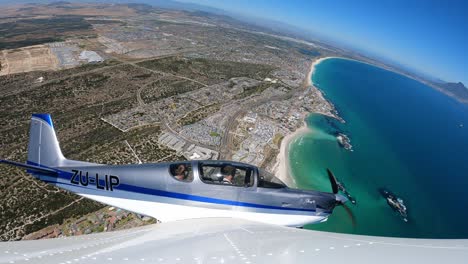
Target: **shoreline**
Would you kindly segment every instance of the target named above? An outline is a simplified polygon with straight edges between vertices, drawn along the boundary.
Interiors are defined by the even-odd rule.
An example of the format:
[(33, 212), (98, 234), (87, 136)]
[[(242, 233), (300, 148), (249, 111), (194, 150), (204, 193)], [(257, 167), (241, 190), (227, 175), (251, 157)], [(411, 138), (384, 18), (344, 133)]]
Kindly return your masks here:
[[(292, 141), (308, 133), (314, 133), (313, 128), (308, 127), (305, 122), (305, 118), (304, 116), (303, 124), (294, 131), (286, 135), (283, 139), (280, 146), (280, 151), (276, 158), (276, 162), (272, 169), (273, 173), (281, 180), (291, 187), (297, 187), (294, 176), (292, 174), (289, 159), (289, 148)], [(313, 82), (312, 78), (318, 64), (329, 59), (341, 59), (359, 62), (387, 70), (425, 84), (424, 82), (412, 76), (410, 76), (397, 70), (370, 62), (347, 57), (333, 56), (326, 56), (324, 57), (320, 57), (312, 61), (311, 65), (304, 84), (307, 89), (313, 89), (315, 88), (319, 101), (325, 102), (331, 107), (326, 111), (319, 111), (309, 112), (307, 116), (314, 113), (328, 116), (336, 119), (345, 124), (345, 121), (336, 110), (332, 102), (331, 102), (324, 97), (323, 93)]]
[(290, 169), (291, 169), (289, 159), (289, 148), (292, 141), (300, 136), (307, 134), (313, 133), (313, 130), (307, 126), (304, 121), (304, 125), (300, 127), (293, 132), (285, 136), (281, 142), (280, 151), (277, 157), (276, 162), (274, 166), (274, 172), (275, 176), (285, 183), (290, 187), (297, 187), (295, 180), (292, 176)]
[(328, 56), (326, 57), (322, 57), (315, 60), (311, 63), (310, 69), (307, 75), (306, 80), (306, 85), (309, 86), (314, 86), (316, 89), (312, 80), (312, 75), (314, 74), (316, 65), (317, 65), (325, 60), (330, 59), (347, 59), (345, 58), (333, 56)]
[(309, 88), (315, 88), (317, 94), (319, 98), (322, 102), (326, 102), (329, 106), (329, 111), (321, 111), (311, 112), (308, 114), (315, 113), (316, 113), (328, 116), (336, 119), (345, 124), (345, 120), (339, 116), (338, 112), (335, 107), (334, 104), (325, 98), (322, 91), (316, 86), (314, 84), (312, 80), (312, 77), (315, 71), (316, 66), (320, 63), (326, 60), (331, 59), (346, 59), (348, 58), (332, 56), (328, 56), (326, 57), (322, 57), (315, 60), (311, 63), (310, 69), (308, 75), (307, 73), (306, 82), (306, 86)]
[[(297, 187), (294, 177), (291, 173), (291, 169), (289, 159), (289, 147), (293, 140), (303, 135), (312, 133), (315, 131), (306, 125), (304, 116), (303, 124), (293, 132), (286, 135), (281, 142), (280, 146), (280, 150), (277, 156), (275, 165), (273, 167), (273, 171), (274, 175), (290, 187)], [(315, 71), (315, 67), (320, 63), (325, 60), (333, 58), (341, 58), (339, 57), (328, 56), (330, 57), (322, 57), (314, 60), (311, 64), (310, 69), (306, 77), (306, 85), (309, 89), (312, 87), (316, 89), (319, 95), (320, 100), (328, 102), (332, 107), (333, 105), (324, 98), (322, 92), (316, 87), (314, 85), (312, 81), (312, 76)], [(336, 116), (332, 113), (319, 113), (322, 114), (327, 115), (340, 120), (339, 116)]]

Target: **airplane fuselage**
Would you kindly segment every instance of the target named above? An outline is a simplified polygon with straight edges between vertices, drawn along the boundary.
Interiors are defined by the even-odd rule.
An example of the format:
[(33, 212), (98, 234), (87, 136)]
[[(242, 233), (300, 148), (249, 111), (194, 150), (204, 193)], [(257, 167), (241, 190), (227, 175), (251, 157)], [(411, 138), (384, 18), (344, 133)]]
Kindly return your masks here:
[(207, 163), (232, 164), (239, 166), (248, 167), (252, 170), (253, 184), (249, 186), (242, 186), (206, 183), (200, 176), (200, 167), (202, 163), (198, 161), (190, 161), (194, 180), (189, 182), (179, 181), (170, 174), (170, 166), (179, 162), (135, 165), (120, 165), (114, 166), (102, 165), (80, 166), (51, 168), (58, 172), (57, 176), (34, 174), (41, 180), (97, 201), (141, 214), (150, 216), (162, 221), (171, 221), (195, 218), (210, 217), (234, 217), (268, 223), (290, 226), (301, 226), (326, 220), (332, 208), (329, 200), (334, 200), (334, 195), (327, 193), (286, 188), (266, 188), (258, 187), (258, 172), (255, 167), (247, 164), (219, 161), (211, 161)]

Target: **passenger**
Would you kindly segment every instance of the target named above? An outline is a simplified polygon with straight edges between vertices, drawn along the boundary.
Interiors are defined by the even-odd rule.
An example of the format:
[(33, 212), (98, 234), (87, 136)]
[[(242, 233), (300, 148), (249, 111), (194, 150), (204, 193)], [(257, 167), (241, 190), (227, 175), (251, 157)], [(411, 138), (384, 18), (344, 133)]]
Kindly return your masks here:
[(236, 172), (236, 168), (232, 166), (228, 165), (226, 166), (224, 166), (221, 171), (224, 176), (223, 179), (222, 183), (224, 184), (228, 184), (232, 185), (234, 184), (233, 182)]
[(187, 175), (186, 165), (182, 164), (179, 164), (174, 171), (174, 178), (181, 181), (186, 181)]

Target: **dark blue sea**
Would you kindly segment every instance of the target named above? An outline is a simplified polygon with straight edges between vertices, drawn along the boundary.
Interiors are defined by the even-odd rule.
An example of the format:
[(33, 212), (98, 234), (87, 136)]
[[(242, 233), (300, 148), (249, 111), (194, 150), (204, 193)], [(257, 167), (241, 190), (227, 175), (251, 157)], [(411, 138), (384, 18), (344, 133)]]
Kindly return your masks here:
[[(313, 132), (296, 139), (291, 143), (289, 155), (292, 172), (300, 188), (331, 190), (325, 169), (329, 167), (357, 200), (357, 205), (348, 204), (355, 218), (350, 217), (343, 208), (338, 208), (326, 223), (308, 226), (309, 229), (372, 235), (437, 238), (468, 238), (468, 105), (460, 103), (428, 86), (402, 75), (360, 62), (334, 58), (325, 60), (316, 66), (313, 82), (335, 106), (346, 124), (318, 114), (311, 114), (306, 121)], [(402, 198), (408, 209), (409, 222), (404, 222), (379, 193), (379, 188), (386, 188)], [(349, 135), (354, 152), (341, 148), (334, 135), (339, 132)]]

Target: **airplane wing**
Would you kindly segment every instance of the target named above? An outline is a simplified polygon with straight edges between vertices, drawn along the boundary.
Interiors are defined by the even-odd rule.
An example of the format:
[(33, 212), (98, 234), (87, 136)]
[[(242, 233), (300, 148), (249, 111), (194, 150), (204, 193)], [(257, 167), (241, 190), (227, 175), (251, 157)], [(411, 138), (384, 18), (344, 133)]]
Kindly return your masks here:
[(279, 263), (364, 263), (465, 263), (468, 259), (468, 240), (450, 239), (410, 239), (366, 236), (322, 232), (290, 228), (228, 218), (206, 218), (164, 223), (121, 231), (45, 240), (9, 242), (0, 243), (0, 263), (128, 263)]

